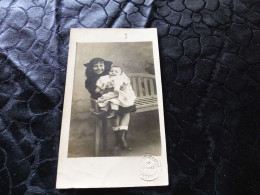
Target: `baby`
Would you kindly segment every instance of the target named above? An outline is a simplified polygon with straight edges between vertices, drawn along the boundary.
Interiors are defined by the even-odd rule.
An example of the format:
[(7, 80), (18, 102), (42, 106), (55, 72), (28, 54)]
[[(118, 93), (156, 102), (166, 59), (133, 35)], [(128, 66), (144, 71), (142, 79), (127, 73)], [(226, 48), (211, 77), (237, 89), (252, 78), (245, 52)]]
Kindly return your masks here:
[(134, 102), (136, 98), (135, 94), (130, 83), (130, 79), (125, 75), (121, 68), (117, 66), (113, 66), (110, 70), (108, 75), (103, 76), (98, 79), (96, 85), (97, 86), (95, 90), (96, 93), (101, 93), (102, 95), (97, 101), (100, 108), (102, 110), (107, 112), (107, 118), (111, 118), (114, 117), (116, 112), (119, 108), (119, 106), (126, 107), (128, 107), (134, 105)]

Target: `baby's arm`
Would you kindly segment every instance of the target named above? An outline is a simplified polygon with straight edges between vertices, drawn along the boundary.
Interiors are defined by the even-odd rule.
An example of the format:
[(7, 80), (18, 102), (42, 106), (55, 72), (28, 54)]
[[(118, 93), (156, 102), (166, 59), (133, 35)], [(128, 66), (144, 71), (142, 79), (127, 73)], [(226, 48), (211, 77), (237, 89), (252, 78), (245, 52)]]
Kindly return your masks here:
[(122, 73), (122, 83), (120, 87), (120, 90), (124, 91), (124, 89), (125, 91), (127, 87), (130, 83), (131, 86), (130, 79), (124, 74), (126, 73)]
[(100, 93), (102, 95), (104, 92), (105, 87), (106, 89), (106, 83), (105, 85), (103, 77), (101, 77), (97, 80), (96, 85), (95, 93)]

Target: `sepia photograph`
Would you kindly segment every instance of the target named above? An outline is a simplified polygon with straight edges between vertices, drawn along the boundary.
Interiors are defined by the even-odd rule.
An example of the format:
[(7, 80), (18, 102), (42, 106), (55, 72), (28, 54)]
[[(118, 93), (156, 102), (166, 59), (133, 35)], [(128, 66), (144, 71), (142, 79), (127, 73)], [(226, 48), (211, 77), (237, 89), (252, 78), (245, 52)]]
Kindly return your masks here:
[(134, 42), (118, 43), (114, 42), (112, 43), (77, 43), (76, 57), (73, 88), (69, 142), (68, 157), (119, 156), (139, 156), (145, 153), (151, 153), (155, 155), (160, 155), (161, 148), (159, 122), (156, 86), (154, 70), (152, 42)]
[(67, 72), (65, 90), (58, 164), (56, 188), (60, 189), (69, 188), (96, 188), (119, 187), (155, 186), (168, 185), (168, 169), (166, 152), (163, 103), (157, 34), (157, 29), (71, 29)]

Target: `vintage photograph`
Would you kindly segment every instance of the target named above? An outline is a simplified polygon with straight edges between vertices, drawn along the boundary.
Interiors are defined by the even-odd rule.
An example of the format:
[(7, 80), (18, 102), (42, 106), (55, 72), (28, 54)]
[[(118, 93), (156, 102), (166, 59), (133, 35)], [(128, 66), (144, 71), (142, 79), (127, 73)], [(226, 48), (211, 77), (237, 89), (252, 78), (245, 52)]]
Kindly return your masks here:
[(110, 43), (77, 43), (72, 100), (70, 129), (69, 142), (68, 157), (119, 156), (139, 156), (145, 153), (151, 153), (155, 155), (161, 155), (161, 149), (159, 121), (154, 65), (152, 42), (114, 42)]
[(64, 101), (56, 185), (57, 189), (72, 188), (99, 188), (122, 187), (153, 186), (159, 186), (168, 185), (168, 170), (166, 152), (163, 103), (157, 35), (157, 29), (71, 29)]

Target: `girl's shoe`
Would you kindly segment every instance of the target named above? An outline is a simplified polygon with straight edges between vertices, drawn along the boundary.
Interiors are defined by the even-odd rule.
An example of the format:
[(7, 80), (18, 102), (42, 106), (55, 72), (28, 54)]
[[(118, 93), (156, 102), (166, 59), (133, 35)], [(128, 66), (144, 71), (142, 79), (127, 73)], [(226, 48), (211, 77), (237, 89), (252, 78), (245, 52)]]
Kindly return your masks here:
[(120, 136), (121, 148), (124, 150), (130, 149), (128, 148), (127, 137), (127, 130), (119, 130)]
[(115, 131), (114, 130), (115, 140), (115, 147), (119, 147), (120, 145), (120, 135), (119, 130)]
[(116, 131), (114, 131), (115, 139), (115, 144), (114, 151), (113, 151), (115, 156), (119, 155), (120, 149), (120, 135), (118, 130)]

